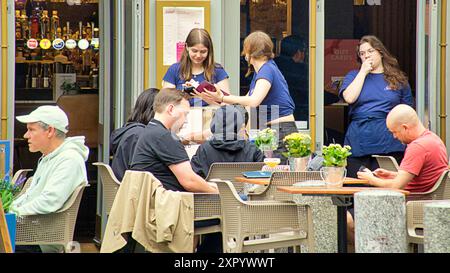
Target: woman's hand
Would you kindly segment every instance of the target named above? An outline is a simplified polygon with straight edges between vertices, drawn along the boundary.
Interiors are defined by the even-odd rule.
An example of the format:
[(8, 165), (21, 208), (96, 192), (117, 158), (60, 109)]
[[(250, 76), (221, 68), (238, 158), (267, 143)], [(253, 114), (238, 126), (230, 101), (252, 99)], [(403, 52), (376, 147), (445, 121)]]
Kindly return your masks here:
[(217, 101), (213, 99), (204, 92), (200, 93), (195, 88), (193, 92), (196, 95), (194, 96), (202, 99), (202, 100), (206, 102), (210, 105), (221, 105)]
[(214, 86), (216, 90), (215, 92), (207, 91), (209, 90), (203, 90), (205, 91), (201, 93), (196, 90), (194, 90), (194, 93), (198, 96), (204, 100), (209, 103), (211, 102), (215, 102), (212, 104), (219, 104), (223, 102), (223, 99), (224, 95), (220, 89), (215, 83)]
[(365, 62), (362, 63), (360, 71), (364, 72), (365, 74), (366, 75), (370, 73), (373, 69), (373, 60), (370, 58), (367, 59), (363, 61)]

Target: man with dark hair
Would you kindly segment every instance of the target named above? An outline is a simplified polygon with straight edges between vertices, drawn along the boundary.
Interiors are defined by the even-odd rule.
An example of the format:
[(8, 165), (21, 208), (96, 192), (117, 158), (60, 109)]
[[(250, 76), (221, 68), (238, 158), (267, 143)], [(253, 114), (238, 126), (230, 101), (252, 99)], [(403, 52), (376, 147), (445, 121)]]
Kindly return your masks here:
[(183, 145), (175, 134), (179, 131), (184, 124), (190, 109), (189, 101), (184, 93), (172, 88), (163, 88), (156, 96), (153, 106), (155, 113), (154, 118), (150, 121), (145, 130), (140, 136), (136, 145), (130, 169), (151, 172), (163, 185), (167, 189), (177, 191), (200, 192), (207, 192), (216, 193), (218, 192), (215, 184), (207, 182), (193, 171), (190, 163), (188, 155)]
[(245, 125), (248, 120), (248, 114), (242, 106), (238, 105), (225, 105), (216, 110), (211, 122), (211, 131), (213, 135), (211, 139), (201, 145), (194, 156), (192, 157), (191, 164), (195, 172), (204, 178), (207, 176), (210, 166), (216, 162), (259, 162), (263, 161), (264, 157), (263, 153), (252, 143), (245, 139)]
[(280, 55), (274, 59), (275, 62), (285, 78), (288, 84), (290, 94), (294, 101), (296, 106), (294, 113), (295, 119), (305, 121), (309, 120), (308, 113), (309, 96), (308, 85), (308, 72), (307, 55), (307, 44), (304, 38), (298, 35), (291, 35), (284, 38), (281, 42)]

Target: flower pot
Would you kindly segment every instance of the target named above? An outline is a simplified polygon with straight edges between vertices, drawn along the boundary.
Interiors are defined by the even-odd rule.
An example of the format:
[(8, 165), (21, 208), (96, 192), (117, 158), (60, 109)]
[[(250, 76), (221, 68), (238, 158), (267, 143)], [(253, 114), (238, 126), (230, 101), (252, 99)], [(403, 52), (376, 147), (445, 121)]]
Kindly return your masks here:
[(295, 171), (297, 172), (302, 171), (306, 171), (308, 163), (310, 159), (310, 156), (305, 156), (307, 157), (301, 157), (297, 158), (293, 157), (289, 157), (289, 163), (290, 171)]
[(12, 213), (6, 213), (5, 216), (6, 221), (8, 228), (8, 230), (12, 247), (13, 252), (15, 251), (15, 247), (16, 231), (16, 214)]
[(320, 171), (320, 174), (322, 178), (325, 182), (327, 186), (331, 188), (336, 187), (341, 187), (343, 186), (343, 182), (346, 176), (346, 168), (344, 167), (322, 167)]

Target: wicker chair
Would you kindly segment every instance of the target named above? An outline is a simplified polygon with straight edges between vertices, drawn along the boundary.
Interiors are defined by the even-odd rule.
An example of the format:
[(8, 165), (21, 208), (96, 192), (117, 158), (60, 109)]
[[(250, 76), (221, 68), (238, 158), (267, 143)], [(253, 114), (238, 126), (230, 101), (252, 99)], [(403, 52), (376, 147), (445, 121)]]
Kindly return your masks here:
[[(213, 179), (221, 179), (230, 181), (234, 183), (235, 177), (242, 176), (242, 172), (261, 170), (265, 164), (262, 162), (238, 162), (228, 163), (223, 162), (219, 163), (213, 163), (210, 167), (210, 169), (206, 179), (207, 182)], [(235, 182), (234, 186), (239, 193), (243, 192), (244, 187), (245, 183)]]
[(446, 170), (440, 177), (432, 189), (427, 192), (421, 193), (411, 193), (407, 198), (408, 201), (406, 205), (407, 209), (407, 239), (410, 253), (414, 251), (414, 245), (419, 244), (423, 244), (423, 206), (428, 202), (432, 202), (438, 200), (450, 200), (450, 178), (449, 176), (450, 170)]
[[(202, 220), (221, 219), (221, 210), (220, 197), (218, 194), (198, 193), (194, 193), (194, 220), (197, 221)], [(200, 235), (204, 234), (220, 232), (222, 231), (221, 225), (220, 223), (217, 225), (195, 228), (194, 231), (195, 235)]]
[[(222, 209), (222, 216), (223, 248), (224, 252), (231, 252), (235, 253), (246, 252), (293, 246), (296, 247), (306, 243), (310, 251), (312, 250), (311, 236), (309, 232), (312, 228), (311, 212), (308, 206), (299, 206), (293, 203), (273, 201), (243, 201), (238, 195), (231, 182), (227, 181), (216, 181), (219, 189)], [(254, 239), (248, 239), (257, 237), (261, 235), (270, 235), (270, 238)]]
[(433, 188), (426, 192), (420, 193), (412, 193), (407, 197), (407, 201), (420, 200), (450, 200), (450, 180), (449, 173), (450, 175), (450, 170), (445, 170), (442, 174), (438, 180), (433, 187)]
[[(33, 169), (21, 169), (17, 171), (14, 175), (11, 181), (12, 184), (15, 184), (18, 179), (24, 176), (26, 177), (27, 173), (31, 171), (33, 171)], [(22, 186), (24, 185), (23, 183)]]
[(73, 241), (74, 230), (82, 195), (86, 185), (84, 182), (77, 187), (61, 209), (56, 212), (48, 214), (27, 216), (18, 218), (17, 222), (16, 245), (61, 245), (65, 247), (71, 242)]
[(372, 155), (372, 157), (376, 158), (376, 159), (378, 163), (379, 167), (387, 170), (397, 172), (399, 168), (399, 166), (395, 158), (391, 156), (384, 156), (376, 155)]
[(112, 169), (109, 165), (102, 162), (96, 162), (92, 164), (96, 166), (97, 165), (102, 184), (103, 207), (106, 216), (108, 217), (110, 213), (111, 208), (120, 185), (120, 183), (114, 174)]
[(299, 182), (313, 180), (322, 180), (321, 176), (319, 171), (306, 171), (302, 172), (274, 172), (271, 178), (268, 186), (262, 192), (256, 193), (249, 193), (248, 195), (250, 200), (265, 200), (288, 201), (293, 201), (293, 196), (294, 195), (277, 191), (277, 186), (292, 186), (294, 183)]
[(26, 181), (26, 182), (23, 183), (22, 188), (19, 194), (18, 194), (16, 198), (20, 196), (26, 192), (28, 190), (32, 183), (33, 177), (29, 177)]

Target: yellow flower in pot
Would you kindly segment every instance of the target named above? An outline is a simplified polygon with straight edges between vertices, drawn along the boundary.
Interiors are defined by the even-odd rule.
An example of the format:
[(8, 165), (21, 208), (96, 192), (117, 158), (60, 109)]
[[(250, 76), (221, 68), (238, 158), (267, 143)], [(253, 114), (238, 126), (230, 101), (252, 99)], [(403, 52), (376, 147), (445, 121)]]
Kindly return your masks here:
[(311, 138), (308, 134), (298, 133), (292, 133), (288, 135), (283, 139), (287, 151), (282, 154), (289, 159), (290, 171), (305, 171), (310, 158), (311, 152)]

